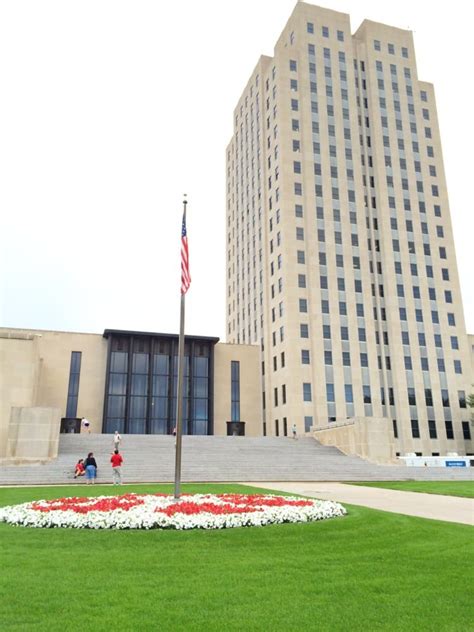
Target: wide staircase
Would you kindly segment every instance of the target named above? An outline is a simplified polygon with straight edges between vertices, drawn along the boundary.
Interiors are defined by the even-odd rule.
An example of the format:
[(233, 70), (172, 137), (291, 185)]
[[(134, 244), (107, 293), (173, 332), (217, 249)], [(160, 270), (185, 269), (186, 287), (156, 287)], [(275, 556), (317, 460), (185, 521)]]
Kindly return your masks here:
[[(400, 465), (378, 466), (356, 457), (346, 456), (334, 447), (321, 446), (314, 438), (304, 437), (294, 440), (290, 438), (250, 437), (184, 436), (182, 442), (182, 473), (181, 478), (182, 482), (310, 481), (434, 480), (473, 480), (474, 468), (417, 468)], [(73, 479), (74, 464), (81, 458), (85, 458), (88, 452), (93, 452), (98, 465), (97, 483), (110, 483), (112, 479), (110, 460), (113, 446), (112, 435), (64, 434), (60, 438), (58, 458), (46, 464), (22, 466), (0, 466), (0, 485), (64, 484), (74, 482), (84, 484), (84, 479)], [(124, 482), (172, 482), (174, 478), (175, 454), (175, 440), (172, 436), (152, 435), (124, 435), (121, 447), (124, 463), (122, 470)]]

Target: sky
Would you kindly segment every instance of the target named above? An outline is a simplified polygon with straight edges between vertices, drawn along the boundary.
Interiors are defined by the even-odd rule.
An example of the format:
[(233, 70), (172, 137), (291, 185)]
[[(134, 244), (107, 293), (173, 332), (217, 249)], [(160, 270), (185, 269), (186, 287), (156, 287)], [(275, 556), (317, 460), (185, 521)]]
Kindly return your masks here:
[[(106, 328), (175, 333), (179, 332), (180, 278), (180, 233), (183, 193), (188, 195), (188, 229), (192, 283), (186, 298), (186, 334), (225, 337), (225, 148), (232, 134), (233, 110), (261, 53), (269, 56), (294, 7), (295, 0), (240, 0), (163, 2), (143, 0), (1, 0), (0, 5), (0, 326), (100, 333)], [(472, 27), (463, 2), (435, 3), (424, 1), (326, 0), (322, 6), (350, 14), (353, 33), (365, 18), (414, 31), (419, 79), (435, 84), (452, 219), (467, 329), (474, 334), (474, 285), (471, 281), (473, 218), (471, 198), (473, 131), (472, 120)]]

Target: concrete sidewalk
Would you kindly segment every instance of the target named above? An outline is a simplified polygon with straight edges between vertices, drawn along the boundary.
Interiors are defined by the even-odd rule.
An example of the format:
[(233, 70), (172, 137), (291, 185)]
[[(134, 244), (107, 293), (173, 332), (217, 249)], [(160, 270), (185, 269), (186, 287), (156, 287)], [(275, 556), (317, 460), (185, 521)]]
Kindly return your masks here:
[(315, 482), (311, 483), (247, 483), (243, 484), (268, 489), (274, 491), (282, 491), (327, 500), (331, 500), (396, 513), (425, 518), (465, 524), (474, 526), (474, 499), (413, 492), (409, 492), (380, 488), (334, 483)]

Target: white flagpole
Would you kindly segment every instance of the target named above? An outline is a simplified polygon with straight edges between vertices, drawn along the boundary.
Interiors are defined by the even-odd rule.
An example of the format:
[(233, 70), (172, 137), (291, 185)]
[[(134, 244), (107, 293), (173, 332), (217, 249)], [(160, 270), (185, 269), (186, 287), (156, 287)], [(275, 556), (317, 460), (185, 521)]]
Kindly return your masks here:
[[(185, 318), (185, 293), (181, 293), (180, 324), (180, 329), (178, 351), (178, 373), (177, 396), (176, 427), (176, 438), (175, 469), (174, 498), (178, 500), (180, 496), (181, 476), (181, 464), (182, 442), (182, 413), (184, 362), (184, 340)], [(186, 212), (187, 202), (186, 197), (183, 201), (183, 219), (186, 223)]]

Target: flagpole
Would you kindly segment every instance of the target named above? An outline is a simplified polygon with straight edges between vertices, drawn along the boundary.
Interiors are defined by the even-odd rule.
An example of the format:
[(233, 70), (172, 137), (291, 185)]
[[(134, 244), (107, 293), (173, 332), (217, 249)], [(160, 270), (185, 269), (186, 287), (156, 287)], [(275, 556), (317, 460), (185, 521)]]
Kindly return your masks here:
[[(184, 359), (184, 340), (185, 318), (185, 293), (181, 292), (180, 319), (180, 327), (178, 351), (178, 373), (177, 396), (176, 429), (175, 473), (174, 492), (174, 498), (178, 500), (180, 496), (181, 476), (182, 431), (182, 409), (183, 397), (182, 393), (183, 389)], [(183, 204), (183, 225), (185, 225), (186, 219), (186, 212), (187, 202), (186, 195)]]

